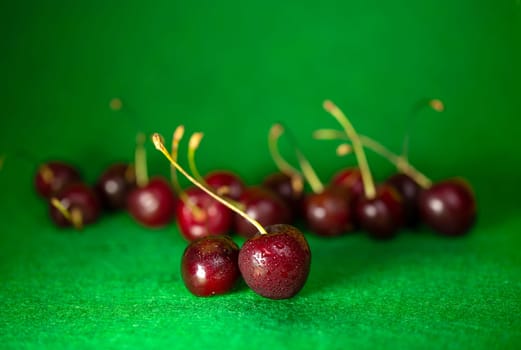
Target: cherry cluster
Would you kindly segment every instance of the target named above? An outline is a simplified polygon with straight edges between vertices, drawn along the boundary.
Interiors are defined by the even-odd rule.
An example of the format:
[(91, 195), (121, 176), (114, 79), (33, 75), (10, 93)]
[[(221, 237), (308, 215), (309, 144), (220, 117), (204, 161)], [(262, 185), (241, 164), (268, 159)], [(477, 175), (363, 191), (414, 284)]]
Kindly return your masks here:
[[(199, 297), (230, 292), (242, 277), (250, 288), (264, 297), (279, 299), (292, 297), (302, 289), (309, 274), (311, 254), (306, 238), (294, 225), (304, 224), (307, 230), (324, 237), (334, 237), (359, 229), (378, 239), (392, 239), (403, 227), (416, 228), (422, 223), (445, 235), (461, 235), (469, 231), (475, 220), (476, 213), (474, 196), (468, 184), (463, 179), (451, 179), (434, 184), (410, 164), (404, 156), (397, 156), (375, 141), (356, 132), (348, 119), (336, 105), (327, 100), (323, 106), (342, 126), (344, 130), (318, 130), (314, 136), (319, 139), (333, 139), (342, 141), (336, 151), (340, 155), (355, 153), (359, 166), (340, 170), (327, 185), (322, 184), (309, 162), (298, 148), (293, 137), (289, 138), (293, 144), (299, 165), (299, 170), (288, 163), (279, 152), (278, 141), (286, 130), (281, 124), (275, 124), (270, 130), (268, 140), (269, 150), (280, 172), (268, 175), (260, 185), (246, 186), (240, 177), (229, 171), (213, 171), (202, 177), (196, 166), (195, 155), (203, 137), (202, 133), (193, 133), (188, 144), (188, 160), (191, 176), (178, 162), (179, 145), (184, 135), (184, 127), (179, 125), (173, 133), (171, 150), (166, 150), (162, 136), (156, 134), (152, 137), (155, 147), (170, 161), (171, 181), (161, 177), (148, 178), (144, 145), (146, 138), (138, 134), (134, 164), (115, 164), (102, 173), (93, 188), (84, 183), (78, 170), (72, 166), (61, 162), (50, 162), (40, 166), (35, 177), (36, 191), (48, 200), (51, 218), (59, 227), (72, 226), (79, 229), (98, 220), (103, 207), (107, 211), (126, 210), (140, 224), (149, 228), (163, 227), (175, 220), (181, 234), (189, 243), (184, 252), (181, 265), (182, 278), (188, 290)], [(398, 172), (381, 184), (375, 185), (365, 154), (365, 147), (378, 152), (395, 164)], [(232, 231), (247, 239), (241, 248), (228, 236)], [(182, 189), (178, 179), (179, 172), (192, 183), (192, 187)], [(311, 188), (311, 192), (306, 191), (306, 184)]]

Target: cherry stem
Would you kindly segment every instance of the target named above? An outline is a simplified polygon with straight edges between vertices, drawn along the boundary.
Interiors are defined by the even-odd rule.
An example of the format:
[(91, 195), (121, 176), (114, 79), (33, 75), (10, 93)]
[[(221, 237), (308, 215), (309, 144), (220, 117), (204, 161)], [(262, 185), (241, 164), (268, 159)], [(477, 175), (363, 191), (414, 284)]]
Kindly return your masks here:
[(135, 160), (135, 164), (136, 182), (139, 187), (143, 187), (147, 185), (149, 181), (148, 176), (147, 164), (146, 151), (144, 146), (146, 137), (143, 133), (138, 133), (136, 140)]
[(155, 148), (163, 154), (177, 170), (191, 182), (196, 186), (202, 190), (214, 199), (235, 212), (256, 227), (257, 230), (262, 234), (267, 234), (267, 232), (262, 226), (259, 222), (249, 216), (243, 211), (215, 193), (210, 189), (206, 187), (191, 176), (173, 159), (164, 146), (161, 135), (157, 133), (154, 133), (152, 138)]
[(275, 123), (270, 129), (268, 136), (268, 145), (270, 154), (276, 165), (279, 170), (280, 171), (290, 177), (291, 183), (292, 188), (295, 193), (302, 193), (304, 185), (301, 172), (292, 166), (284, 159), (280, 153), (278, 146), (278, 141), (284, 132), (284, 127), (279, 123)]
[(191, 135), (189, 142), (188, 153), (187, 157), (188, 157), (189, 168), (193, 175), (195, 179), (207, 186), (206, 182), (199, 171), (196, 164), (195, 159), (195, 154), (203, 138), (204, 134), (200, 132), (196, 132)]
[(428, 106), (437, 112), (443, 112), (445, 109), (443, 102), (439, 99), (422, 99), (416, 103), (411, 110), (409, 117), (408, 127), (404, 136), (402, 147), (402, 157), (408, 162), (409, 147), (411, 130), (412, 130), (412, 126), (414, 122), (417, 118), (419, 112)]
[[(391, 163), (395, 165), (398, 170), (406, 174), (415, 180), (418, 184), (424, 188), (428, 188), (432, 185), (432, 181), (414, 167), (402, 156), (397, 155), (381, 144), (374, 140), (364, 135), (359, 135), (360, 140), (365, 147), (385, 158)], [(343, 140), (348, 139), (344, 132), (335, 130), (322, 129), (314, 132), (313, 137), (317, 139), (330, 140), (336, 139)]]
[(83, 227), (83, 222), (81, 212), (77, 209), (76, 208), (72, 210), (72, 212), (67, 209), (61, 202), (61, 201), (54, 197), (50, 200), (51, 205), (55, 207), (69, 222), (71, 222), (76, 229), (81, 230)]
[(326, 100), (323, 105), (324, 109), (328, 112), (341, 124), (344, 129), (346, 134), (352, 143), (354, 152), (360, 169), (365, 195), (368, 199), (373, 199), (376, 194), (375, 186), (367, 160), (362, 143), (356, 131), (344, 113), (330, 100)]
[[(201, 221), (204, 220), (205, 216), (204, 212), (194, 203), (190, 200), (186, 193), (181, 187), (178, 179), (176, 167), (172, 166), (170, 167), (171, 177), (171, 181), (175, 192), (182, 201), (189, 207), (197, 221)], [(178, 155), (179, 144), (184, 135), (185, 130), (183, 125), (179, 125), (175, 130), (173, 134), (172, 141), (171, 156), (177, 163)]]

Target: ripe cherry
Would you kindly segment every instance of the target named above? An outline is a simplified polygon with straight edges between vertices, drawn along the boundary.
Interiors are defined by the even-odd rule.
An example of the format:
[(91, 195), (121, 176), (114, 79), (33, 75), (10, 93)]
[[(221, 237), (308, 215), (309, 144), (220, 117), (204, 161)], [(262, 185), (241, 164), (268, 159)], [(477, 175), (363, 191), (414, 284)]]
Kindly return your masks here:
[(418, 205), (419, 196), (422, 190), (421, 186), (413, 179), (409, 176), (403, 173), (397, 173), (386, 180), (386, 184), (394, 188), (401, 197), (404, 217), (404, 223), (407, 227), (414, 228), (418, 226), (420, 221)]
[(304, 192), (301, 185), (295, 183), (295, 178), (281, 172), (276, 172), (265, 177), (262, 183), (262, 186), (270, 190), (279, 196), (286, 204), (290, 210), (293, 220), (299, 217), (301, 213), (302, 203), (304, 196)]
[(239, 253), (239, 268), (246, 283), (251, 289), (262, 296), (272, 299), (283, 299), (293, 297), (303, 288), (309, 274), (311, 259), (311, 254), (309, 246), (305, 238), (299, 230), (289, 225), (278, 224), (266, 227), (264, 235), (260, 232), (245, 242)]
[(188, 290), (194, 295), (203, 297), (227, 293), (235, 287), (240, 277), (240, 272), (238, 266), (238, 260), (239, 248), (228, 236), (209, 236), (191, 242), (184, 251), (181, 264), (181, 272), (184, 283)]
[(78, 182), (81, 180), (81, 173), (73, 166), (64, 162), (52, 161), (41, 165), (40, 165), (35, 176), (34, 183), (37, 193), (43, 197), (48, 198), (54, 195), (71, 183)]
[(361, 174), (359, 169), (355, 167), (343, 169), (334, 174), (331, 180), (331, 184), (334, 185), (343, 187), (347, 189), (353, 202), (360, 196), (364, 193), (364, 187)]
[(207, 174), (204, 178), (205, 182), (218, 193), (226, 197), (230, 198), (234, 200), (238, 200), (242, 194), (245, 188), (244, 182), (235, 174), (229, 171), (214, 171)]
[(336, 186), (329, 186), (321, 192), (308, 194), (304, 200), (304, 215), (308, 228), (313, 232), (320, 236), (324, 236), (328, 237), (341, 235), (354, 229), (354, 225), (353, 221), (354, 217), (349, 191), (342, 187)]
[(365, 196), (360, 196), (356, 204), (356, 214), (359, 225), (363, 229), (373, 238), (380, 239), (387, 239), (392, 238), (396, 235), (403, 224), (403, 208), (401, 198), (395, 189), (386, 185), (381, 185), (377, 190), (376, 194), (372, 199)]
[[(245, 190), (240, 198), (240, 202), (243, 207), (243, 211), (250, 217), (257, 221), (263, 226), (268, 226), (281, 223), (288, 223), (291, 219), (291, 214), (289, 209), (282, 199), (270, 191), (261, 187), (250, 187)], [(254, 236), (258, 230), (250, 222), (240, 215), (236, 215), (234, 224), (235, 232), (246, 238)]]
[(175, 211), (176, 220), (181, 233), (186, 240), (192, 241), (202, 237), (213, 235), (223, 235), (230, 231), (233, 220), (233, 213), (226, 207), (214, 199), (197, 187), (193, 187), (186, 190), (178, 200)]
[(153, 228), (158, 228), (163, 227), (170, 223), (174, 217), (175, 203), (175, 196), (169, 183), (164, 178), (158, 177), (154, 178), (149, 181), (147, 172), (146, 157), (144, 146), (145, 139), (144, 135), (138, 135), (135, 159), (135, 170), (137, 187), (130, 192), (127, 198), (127, 209), (131, 216), (139, 223), (146, 227)]
[(309, 273), (311, 257), (309, 246), (305, 238), (299, 230), (289, 225), (277, 225), (265, 228), (256, 220), (230, 202), (204, 186), (187, 173), (173, 158), (163, 145), (162, 138), (159, 134), (154, 134), (153, 140), (156, 147), (170, 162), (170, 163), (190, 181), (213, 198), (247, 220), (256, 228), (258, 236), (247, 240), (239, 254), (239, 268), (246, 283), (257, 293), (268, 298), (277, 299), (292, 297), (302, 289)]
[(100, 176), (97, 181), (95, 188), (105, 209), (114, 211), (123, 209), (126, 207), (128, 194), (135, 188), (136, 184), (134, 167), (135, 166), (123, 163), (117, 163), (107, 168)]
[(376, 238), (388, 238), (393, 237), (397, 233), (403, 222), (403, 213), (400, 199), (395, 190), (383, 185), (377, 192), (372, 176), (364, 151), (362, 142), (358, 134), (342, 111), (330, 101), (325, 101), (324, 108), (343, 126), (345, 133), (352, 143), (359, 167), (364, 189), (363, 195), (359, 197), (356, 203), (356, 220), (358, 224), (368, 232), (371, 237)]
[(88, 186), (82, 183), (74, 183), (67, 186), (50, 199), (49, 208), (49, 213), (51, 218), (56, 225), (60, 227), (68, 227), (73, 226), (78, 229), (82, 229), (86, 225), (92, 224), (99, 218), (100, 212), (100, 202), (95, 192)]
[(419, 207), (422, 219), (429, 227), (442, 234), (449, 236), (453, 236), (462, 235), (468, 232), (475, 222), (476, 214), (476, 203), (474, 194), (467, 182), (462, 179), (451, 179), (434, 184), (429, 188), (425, 189), (420, 195), (419, 200)]

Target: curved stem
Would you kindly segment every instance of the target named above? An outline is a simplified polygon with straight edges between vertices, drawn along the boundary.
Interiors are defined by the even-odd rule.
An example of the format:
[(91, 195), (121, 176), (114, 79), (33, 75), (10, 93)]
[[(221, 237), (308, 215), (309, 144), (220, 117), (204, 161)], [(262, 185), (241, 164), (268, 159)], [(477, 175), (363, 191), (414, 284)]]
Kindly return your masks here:
[(362, 143), (360, 140), (356, 131), (348, 119), (344, 114), (333, 102), (326, 100), (324, 103), (324, 108), (341, 124), (344, 129), (346, 134), (352, 142), (355, 155), (359, 166), (364, 187), (364, 191), (367, 198), (371, 199), (375, 197), (376, 193), (375, 185), (369, 167)]
[(277, 167), (282, 173), (287, 175), (291, 180), (291, 185), (294, 193), (302, 193), (304, 185), (303, 182), (303, 176), (301, 172), (292, 166), (284, 159), (280, 153), (278, 146), (278, 141), (284, 132), (284, 127), (279, 123), (275, 123), (270, 129), (268, 136), (268, 145), (270, 154)]
[(83, 228), (83, 220), (81, 212), (76, 208), (72, 210), (72, 212), (67, 209), (61, 202), (61, 201), (54, 197), (53, 196), (50, 200), (51, 205), (57, 209), (65, 218), (67, 220), (77, 229), (80, 230)]
[(138, 133), (136, 139), (135, 162), (136, 182), (139, 187), (143, 187), (147, 185), (149, 181), (148, 176), (147, 164), (146, 151), (144, 145), (146, 137), (143, 133)]
[(199, 146), (204, 134), (200, 132), (197, 132), (192, 134), (189, 141), (188, 154), (188, 159), (189, 167), (195, 179), (207, 186), (206, 182), (200, 173), (196, 165), (195, 158), (195, 154)]
[[(394, 153), (384, 146), (376, 141), (364, 135), (358, 135), (364, 147), (370, 149), (374, 152), (385, 158), (390, 162), (395, 165), (398, 170), (406, 174), (415, 180), (418, 184), (424, 188), (428, 188), (432, 185), (432, 181), (414, 167), (404, 158)], [(321, 139), (325, 139), (334, 140), (332, 139), (344, 140), (348, 139), (345, 133), (336, 130), (322, 129), (314, 132), (313, 134), (314, 138)]]
[(262, 234), (267, 234), (267, 232), (260, 223), (249, 216), (244, 212), (200, 183), (186, 172), (171, 156), (168, 152), (164, 146), (161, 136), (157, 133), (155, 133), (152, 138), (156, 149), (161, 152), (180, 173), (196, 186), (202, 190), (214, 199), (235, 212), (257, 228), (257, 230)]

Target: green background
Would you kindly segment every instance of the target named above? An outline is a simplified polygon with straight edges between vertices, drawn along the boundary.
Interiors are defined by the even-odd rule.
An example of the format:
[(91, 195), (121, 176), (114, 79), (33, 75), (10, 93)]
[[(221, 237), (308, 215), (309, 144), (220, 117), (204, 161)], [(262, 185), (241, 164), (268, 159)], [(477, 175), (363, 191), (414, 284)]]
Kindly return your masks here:
[[(521, 177), (521, 155), (519, 144), (521, 97), (521, 4), (516, 0), (494, 1), (277, 1), (94, 1), (8, 1), (0, 3), (0, 153), (10, 154), (0, 175), (0, 343), (6, 348), (126, 348), (149, 347), (201, 348), (216, 345), (229, 348), (396, 348), (519, 348), (521, 344), (521, 223), (518, 182)], [(269, 125), (280, 120), (288, 124), (324, 182), (341, 167), (354, 164), (354, 159), (334, 156), (335, 143), (311, 139), (313, 129), (338, 127), (320, 105), (328, 97), (349, 113), (356, 128), (398, 151), (407, 128), (412, 129), (410, 160), (435, 180), (455, 176), (467, 177), (477, 193), (479, 220), (469, 236), (450, 240), (424, 230), (419, 233), (405, 232), (391, 242), (374, 242), (361, 233), (328, 240), (308, 235), (313, 254), (312, 272), (303, 291), (294, 299), (271, 302), (244, 288), (229, 295), (202, 299), (191, 296), (180, 281), (179, 262), (185, 244), (174, 225), (155, 232), (139, 227), (125, 214), (106, 217), (80, 234), (55, 229), (48, 219), (46, 205), (35, 196), (31, 183), (36, 164), (47, 159), (65, 159), (79, 165), (91, 183), (105, 166), (117, 160), (132, 160), (135, 131), (170, 133), (182, 122), (189, 132), (205, 131), (205, 137), (197, 157), (202, 172), (218, 168), (233, 169), (252, 185), (275, 169), (265, 145)], [(447, 107), (444, 113), (423, 110), (412, 124), (410, 108), (424, 97), (440, 97)], [(149, 173), (168, 174), (167, 162), (149, 146)], [(383, 159), (368, 155), (376, 178), (382, 180), (393, 170)], [(124, 109), (113, 113), (107, 106), (112, 97), (123, 98)], [(32, 161), (11, 154), (31, 154)]]

